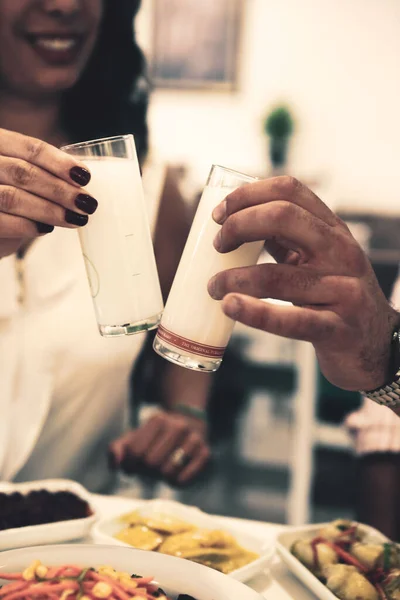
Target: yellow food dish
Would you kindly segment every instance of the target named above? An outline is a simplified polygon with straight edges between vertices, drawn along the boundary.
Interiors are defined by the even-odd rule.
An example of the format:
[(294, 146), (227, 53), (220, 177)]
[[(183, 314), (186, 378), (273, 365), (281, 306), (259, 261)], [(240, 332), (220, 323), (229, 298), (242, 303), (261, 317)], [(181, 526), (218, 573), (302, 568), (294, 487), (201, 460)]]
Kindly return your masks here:
[(136, 511), (122, 516), (119, 520), (126, 525), (113, 537), (138, 549), (150, 550), (183, 558), (208, 566), (226, 574), (242, 567), (257, 559), (259, 555), (240, 546), (232, 535), (224, 531), (200, 528), (169, 515), (158, 514), (147, 517)]

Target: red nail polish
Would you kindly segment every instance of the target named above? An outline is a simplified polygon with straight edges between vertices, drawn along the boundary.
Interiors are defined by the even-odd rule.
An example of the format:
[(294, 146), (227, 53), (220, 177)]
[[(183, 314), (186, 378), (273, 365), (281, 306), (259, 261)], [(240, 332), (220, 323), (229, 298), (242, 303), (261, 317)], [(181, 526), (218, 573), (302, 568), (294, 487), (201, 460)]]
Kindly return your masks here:
[(88, 216), (73, 212), (73, 211), (67, 209), (65, 212), (65, 220), (67, 223), (79, 226), (83, 226), (87, 224), (88, 220)]
[(82, 167), (78, 166), (75, 166), (70, 169), (70, 178), (76, 183), (81, 186), (84, 186), (88, 184), (91, 178), (91, 176), (90, 172), (86, 169)]
[(97, 200), (91, 196), (86, 194), (80, 194), (75, 198), (75, 203), (76, 207), (88, 214), (93, 214), (96, 210), (98, 206)]
[(54, 230), (54, 226), (40, 222), (35, 222), (36, 227), (39, 233), (42, 234), (47, 234), (53, 231)]

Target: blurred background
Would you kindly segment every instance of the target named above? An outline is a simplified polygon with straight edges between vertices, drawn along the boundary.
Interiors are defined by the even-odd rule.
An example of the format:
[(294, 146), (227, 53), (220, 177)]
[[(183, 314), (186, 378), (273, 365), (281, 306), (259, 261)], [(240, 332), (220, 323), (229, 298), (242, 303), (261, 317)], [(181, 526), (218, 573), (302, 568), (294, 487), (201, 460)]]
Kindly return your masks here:
[[(288, 173), (302, 180), (349, 223), (356, 238), (368, 252), (386, 296), (390, 294), (400, 261), (399, 207), (400, 171), (400, 67), (400, 3), (396, 0), (201, 0), (144, 0), (136, 25), (139, 42), (149, 60), (149, 72), (153, 87), (149, 117), (152, 157), (175, 166), (186, 201), (194, 207), (213, 162), (257, 176)], [(238, 326), (220, 374), (210, 409), (215, 424), (213, 433), (215, 462), (206, 479), (183, 493), (157, 487), (156, 493), (149, 482), (148, 494), (171, 495), (215, 513), (296, 524), (343, 516), (353, 516), (357, 502), (357, 470), (352, 441), (342, 422), (348, 413), (360, 406), (359, 394), (342, 392), (329, 385), (319, 373), (311, 346), (259, 334)], [(142, 390), (143, 404), (146, 400), (146, 390)]]

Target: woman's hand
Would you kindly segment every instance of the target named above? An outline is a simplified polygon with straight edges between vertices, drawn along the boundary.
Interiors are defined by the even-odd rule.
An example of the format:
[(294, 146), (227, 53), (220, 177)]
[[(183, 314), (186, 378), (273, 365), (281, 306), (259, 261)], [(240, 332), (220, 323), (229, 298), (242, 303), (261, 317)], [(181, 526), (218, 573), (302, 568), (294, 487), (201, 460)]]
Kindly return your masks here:
[(0, 128), (0, 258), (14, 252), (26, 241), (52, 231), (55, 226), (73, 228), (87, 224), (88, 214), (92, 214), (97, 208), (97, 201), (82, 189), (90, 180), (90, 172), (73, 157), (42, 141)]
[(139, 473), (147, 473), (158, 474), (172, 482), (180, 484), (186, 484), (196, 477), (204, 468), (208, 462), (211, 454), (207, 441), (207, 427), (203, 420), (175, 413), (160, 412), (153, 416), (143, 425), (137, 429), (130, 431), (110, 445), (110, 453), (113, 466), (121, 469), (130, 474)]
[[(250, 184), (234, 191), (213, 211), (214, 220), (222, 226), (214, 243), (217, 250), (223, 253), (231, 251), (245, 242), (266, 239), (266, 247), (278, 262), (225, 271), (216, 275), (209, 284), (209, 291), (214, 299), (223, 299), (222, 308), (228, 316), (250, 326), (278, 335), (311, 342), (314, 346), (321, 369), (327, 379), (339, 387), (351, 390), (371, 390), (384, 384), (388, 376), (392, 332), (400, 320), (400, 316), (390, 305), (380, 288), (369, 260), (344, 223), (312, 192), (298, 181), (290, 177), (278, 177)], [(263, 302), (260, 298), (271, 298), (291, 302), (294, 306), (284, 306)]]

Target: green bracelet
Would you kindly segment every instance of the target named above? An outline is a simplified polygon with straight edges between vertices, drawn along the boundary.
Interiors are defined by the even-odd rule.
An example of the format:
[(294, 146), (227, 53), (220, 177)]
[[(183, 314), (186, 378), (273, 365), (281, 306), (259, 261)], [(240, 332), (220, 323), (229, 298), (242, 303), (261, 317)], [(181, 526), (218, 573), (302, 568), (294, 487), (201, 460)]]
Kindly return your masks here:
[(204, 410), (190, 405), (184, 404), (178, 404), (171, 407), (172, 411), (180, 413), (184, 415), (200, 419), (207, 422), (207, 412)]

